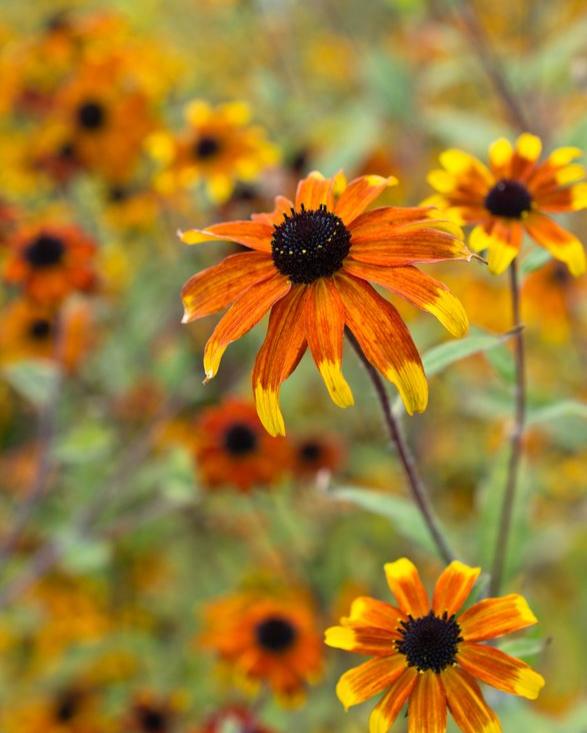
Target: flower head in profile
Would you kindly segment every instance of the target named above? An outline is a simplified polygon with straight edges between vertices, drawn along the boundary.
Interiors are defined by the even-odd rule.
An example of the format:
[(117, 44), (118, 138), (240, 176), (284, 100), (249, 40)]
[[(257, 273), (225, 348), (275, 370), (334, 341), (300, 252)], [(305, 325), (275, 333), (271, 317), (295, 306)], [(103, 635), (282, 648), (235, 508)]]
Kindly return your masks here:
[(261, 683), (265, 684), (284, 702), (291, 703), (303, 698), (307, 685), (317, 679), (321, 673), (323, 654), (314, 606), (306, 593), (297, 589), (274, 593), (267, 590), (251, 589), (210, 603), (205, 610), (205, 626), (200, 640), (202, 645), (215, 651), (222, 662), (233, 674), (236, 682), (249, 689), (255, 690)]
[(204, 367), (207, 380), (215, 377), (227, 345), (244, 335), (270, 311), (268, 330), (253, 370), (253, 386), (258, 415), (270, 435), (284, 434), (285, 428), (278, 401), (280, 387), (309, 348), (333, 401), (342, 408), (353, 404), (352, 392), (341, 371), (344, 328), (349, 327), (369, 362), (397, 387), (409, 414), (425, 410), (429, 393), (420, 356), (407, 328), (395, 307), (372, 287), (372, 281), (434, 315), (454, 336), (462, 336), (469, 324), (461, 304), (442, 283), (417, 269), (415, 264), (470, 257), (458, 230), (442, 231), (442, 223), (431, 219), (429, 208), (384, 207), (366, 212), (367, 207), (395, 180), (366, 175), (347, 183), (341, 173), (330, 180), (315, 171), (299, 183), (294, 203), (279, 195), (274, 212), (254, 215), (251, 220), (228, 222), (182, 233), (181, 238), (189, 245), (211, 240), (230, 240), (252, 250), (227, 257), (219, 264), (195, 275), (183, 286), (184, 322), (190, 322), (230, 306), (205, 346)]
[(495, 274), (501, 274), (520, 253), (524, 232), (559, 260), (565, 263), (573, 275), (581, 275), (586, 269), (585, 253), (580, 241), (551, 218), (550, 214), (576, 211), (587, 207), (587, 183), (581, 181), (585, 175), (584, 167), (574, 162), (583, 152), (576, 147), (556, 148), (543, 162), (539, 162), (542, 146), (540, 138), (525, 132), (518, 137), (514, 148), (507, 139), (501, 138), (492, 143), (489, 149), (489, 167), (463, 150), (452, 149), (446, 151), (439, 157), (443, 169), (431, 171), (428, 182), (439, 192), (425, 202), (450, 212), (460, 223), (475, 224), (469, 240), (470, 246), (476, 251), (488, 250), (489, 269)]
[(481, 600), (459, 614), (481, 571), (455, 561), (446, 568), (437, 581), (431, 602), (414, 565), (405, 557), (385, 566), (386, 579), (398, 606), (367, 597), (356, 598), (351, 607), (350, 616), (342, 619), (341, 624), (326, 630), (326, 645), (374, 657), (370, 660), (346, 672), (337, 683), (337, 694), (346, 709), (384, 692), (370, 716), (370, 733), (386, 733), (407, 702), (408, 708), (409, 733), (445, 733), (448, 710), (463, 733), (501, 733), (499, 719), (485, 701), (476, 679), (508, 693), (535, 700), (544, 684), (543, 678), (525, 663), (483, 642), (532, 626), (537, 620), (522, 596), (514, 594)]
[(165, 194), (202, 182), (211, 200), (217, 203), (224, 203), (233, 192), (237, 182), (249, 182), (257, 178), (264, 169), (278, 161), (278, 149), (267, 140), (264, 130), (258, 126), (251, 124), (251, 114), (248, 106), (241, 102), (232, 102), (214, 107), (202, 100), (195, 100), (186, 106), (185, 115), (188, 128), (177, 136), (166, 133), (157, 133), (151, 137), (149, 144), (153, 156), (161, 162), (162, 170), (155, 180), (156, 187)]

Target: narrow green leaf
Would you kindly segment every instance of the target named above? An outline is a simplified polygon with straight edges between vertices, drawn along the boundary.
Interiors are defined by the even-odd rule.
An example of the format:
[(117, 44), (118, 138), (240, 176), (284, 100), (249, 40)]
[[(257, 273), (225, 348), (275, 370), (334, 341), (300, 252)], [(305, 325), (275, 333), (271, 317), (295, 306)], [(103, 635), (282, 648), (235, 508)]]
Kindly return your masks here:
[(508, 338), (508, 334), (474, 334), (462, 339), (444, 343), (430, 349), (422, 358), (426, 373), (430, 377), (437, 374), (452, 364), (470, 356), (492, 349), (502, 344)]
[(533, 408), (529, 410), (527, 425), (534, 425), (559, 419), (569, 417), (579, 417), (587, 419), (587, 404), (582, 402), (571, 400), (565, 400), (553, 404), (538, 408)]
[(5, 377), (11, 386), (27, 400), (37, 407), (45, 406), (51, 399), (59, 382), (60, 374), (59, 366), (52, 360), (28, 360), (8, 365), (2, 370)]
[(544, 650), (545, 644), (545, 640), (541, 638), (522, 638), (505, 641), (499, 645), (500, 650), (512, 656), (523, 659), (530, 659), (537, 656)]

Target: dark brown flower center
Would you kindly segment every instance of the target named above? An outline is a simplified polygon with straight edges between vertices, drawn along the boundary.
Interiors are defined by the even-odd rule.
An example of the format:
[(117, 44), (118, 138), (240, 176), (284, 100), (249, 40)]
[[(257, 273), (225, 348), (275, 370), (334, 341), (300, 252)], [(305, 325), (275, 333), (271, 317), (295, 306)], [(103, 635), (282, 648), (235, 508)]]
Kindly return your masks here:
[(313, 463), (319, 459), (322, 455), (323, 449), (319, 443), (315, 441), (310, 440), (301, 444), (298, 451), (300, 459), (304, 462)]
[(502, 179), (496, 183), (486, 196), (484, 203), (486, 209), (495, 216), (514, 219), (520, 219), (526, 212), (530, 211), (532, 204), (532, 199), (528, 190), (524, 184), (518, 181), (509, 179)]
[(256, 627), (256, 635), (258, 643), (264, 650), (274, 653), (280, 653), (285, 651), (292, 646), (297, 636), (297, 630), (288, 619), (278, 616), (268, 617)]
[(216, 155), (220, 150), (220, 143), (218, 139), (209, 135), (204, 135), (198, 139), (194, 145), (193, 150), (194, 155), (197, 159), (204, 160), (208, 159)]
[(235, 423), (226, 430), (224, 437), (224, 446), (229, 453), (234, 456), (243, 456), (251, 453), (256, 450), (258, 442), (258, 438), (257, 434), (250, 426), (245, 423)]
[(89, 131), (95, 131), (104, 126), (106, 119), (106, 111), (102, 103), (95, 100), (88, 100), (80, 104), (77, 110), (77, 119), (79, 126)]
[(291, 215), (285, 215), (283, 222), (274, 229), (272, 240), (272, 257), (277, 269), (295, 283), (310, 283), (322, 277), (330, 276), (339, 270), (350, 249), (351, 235), (341, 219), (322, 205), (317, 210), (306, 210), (302, 204), (301, 211), (291, 210)]
[(168, 715), (163, 711), (152, 707), (146, 706), (141, 706), (136, 710), (136, 714), (141, 730), (147, 733), (165, 733), (168, 728)]
[(418, 618), (408, 617), (408, 621), (402, 621), (400, 625), (401, 640), (396, 641), (396, 647), (398, 651), (406, 656), (408, 665), (422, 672), (427, 670), (431, 670), (438, 674), (448, 667), (455, 664), (459, 643), (462, 639), (460, 627), (456, 620), (454, 615), (449, 617), (446, 612), (441, 616), (436, 616), (431, 610), (428, 615)]
[(34, 239), (24, 248), (24, 256), (27, 262), (34, 268), (47, 268), (59, 264), (65, 252), (65, 247), (63, 241), (58, 237), (48, 234), (41, 234)]
[(54, 714), (55, 720), (61, 723), (66, 723), (70, 721), (76, 716), (79, 711), (81, 700), (81, 694), (74, 690), (67, 690), (58, 697), (56, 702)]
[(29, 325), (29, 334), (33, 339), (41, 341), (47, 339), (51, 333), (52, 329), (50, 321), (42, 318), (38, 318), (33, 320)]

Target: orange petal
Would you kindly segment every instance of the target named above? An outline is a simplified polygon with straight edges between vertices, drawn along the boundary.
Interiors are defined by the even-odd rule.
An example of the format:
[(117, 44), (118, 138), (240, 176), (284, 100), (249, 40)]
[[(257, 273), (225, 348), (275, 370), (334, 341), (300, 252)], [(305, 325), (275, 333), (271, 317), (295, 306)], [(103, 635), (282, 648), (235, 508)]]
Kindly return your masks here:
[(522, 661), (508, 655), (498, 649), (489, 646), (465, 642), (460, 645), (457, 661), (469, 674), (494, 687), (505, 692), (522, 696), (529, 699), (536, 699), (545, 682), (543, 678), (528, 665)]
[(488, 266), (491, 273), (498, 275), (503, 273), (519, 253), (521, 246), (523, 234), (523, 230), (521, 224), (515, 221), (507, 222), (501, 220), (497, 220), (492, 223), (489, 234), (488, 245)]
[(291, 287), (291, 282), (278, 273), (268, 279), (249, 289), (240, 297), (236, 301), (221, 319), (212, 334), (206, 345), (204, 355), (204, 370), (208, 380), (214, 377), (218, 370), (222, 356), (229, 344), (242, 336), (261, 320), (274, 303), (285, 296)]
[(335, 277), (344, 305), (347, 323), (357, 340), (367, 360), (397, 387), (407, 412), (411, 414), (422, 411), (426, 408), (428, 397), (428, 386), (420, 358), (418, 352), (406, 326), (395, 308), (378, 294), (369, 284), (350, 276), (338, 273)]
[(308, 344), (314, 359), (334, 403), (343, 408), (350, 406), (354, 403), (352, 392), (342, 373), (343, 336), (345, 323), (345, 312), (340, 296), (332, 278), (320, 278), (310, 287), (306, 304), (306, 329)]
[(341, 620), (342, 625), (356, 628), (364, 626), (384, 629), (390, 631), (395, 631), (398, 627), (399, 623), (407, 617), (404, 613), (390, 604), (382, 601), (365, 596), (356, 598), (351, 605), (350, 615)]
[(346, 626), (334, 626), (327, 629), (325, 633), (325, 642), (328, 646), (360, 654), (376, 656), (390, 656), (396, 653), (395, 636), (385, 630), (367, 627), (361, 628), (353, 628)]
[(373, 175), (362, 176), (351, 181), (341, 194), (335, 206), (335, 214), (340, 217), (348, 227), (387, 187), (397, 184), (397, 180), (393, 177), (384, 177)]
[(442, 672), (441, 677), (446, 696), (449, 709), (455, 721), (463, 733), (501, 733), (502, 729), (497, 716), (487, 705), (479, 687), (473, 678), (466, 672), (457, 666), (448, 668)]
[(386, 577), (389, 587), (396, 599), (401, 610), (407, 614), (416, 618), (424, 616), (430, 612), (430, 606), (427, 594), (415, 565), (408, 558), (402, 558), (384, 566)]
[(246, 252), (233, 255), (226, 258), (219, 264), (199, 272), (190, 278), (182, 288), (182, 297), (184, 308), (184, 315), (182, 322), (187, 323), (208, 315), (226, 307), (237, 297), (243, 294), (250, 287), (270, 277), (276, 271), (272, 259), (264, 253)]
[(478, 602), (465, 612), (458, 620), (462, 630), (463, 639), (467, 641), (481, 641), (494, 638), (520, 630), (537, 623), (537, 620), (523, 597), (517, 594), (512, 594), (507, 596), (485, 599)]
[(285, 435), (284, 421), (279, 405), (279, 391), (282, 384), (296, 367), (306, 348), (304, 310), (304, 299), (306, 295), (306, 286), (293, 286), (290, 293), (272, 308), (265, 339), (257, 355), (252, 377), (256, 406), (259, 417), (265, 428), (272, 435)]
[(448, 289), (444, 284), (412, 266), (396, 267), (389, 267), (357, 262), (349, 259), (345, 263), (345, 270), (353, 275), (368, 281), (372, 281), (393, 291), (423, 310), (429, 312), (437, 318), (454, 337), (462, 337), (468, 329), (468, 317), (461, 303)]
[(372, 659), (348, 671), (342, 675), (336, 687), (336, 694), (346, 710), (352, 706), (361, 703), (377, 694), (395, 682), (406, 669), (406, 658), (402, 655), (396, 654), (390, 657), (376, 658)]
[(528, 232), (535, 240), (552, 254), (557, 259), (565, 263), (574, 277), (583, 274), (586, 269), (585, 251), (580, 241), (568, 231), (560, 226), (549, 217), (536, 212), (529, 215), (525, 221), (525, 226)]
[(410, 697), (408, 716), (408, 733), (445, 733), (447, 721), (447, 707), (445, 695), (439, 675), (431, 671), (426, 671), (418, 676), (415, 687)]
[(360, 238), (362, 234), (371, 235), (374, 231), (382, 233), (389, 233), (390, 227), (396, 226), (405, 223), (421, 222), (426, 223), (431, 213), (435, 208), (431, 206), (409, 207), (402, 207), (384, 206), (365, 212), (357, 217), (352, 223), (349, 228), (352, 233), (354, 238)]
[(415, 686), (418, 674), (415, 668), (408, 668), (396, 681), (374, 709), (371, 714), (369, 721), (369, 733), (386, 733), (396, 719)]
[(452, 561), (439, 577), (435, 587), (432, 606), (435, 613), (440, 616), (445, 612), (450, 616), (458, 612), (468, 597), (480, 573), (480, 568), (466, 565), (458, 561)]
[(263, 221), (251, 221), (246, 220), (221, 223), (213, 225), (204, 229), (194, 229), (183, 232), (178, 232), (180, 239), (187, 244), (197, 244), (213, 240), (220, 240), (236, 242), (252, 249), (265, 252), (271, 252), (271, 240), (273, 233), (273, 225)]
[(331, 193), (332, 183), (330, 179), (326, 179), (322, 174), (317, 171), (312, 171), (305, 179), (301, 180), (298, 184), (296, 195), (295, 208), (299, 211), (303, 205), (308, 210), (317, 210), (321, 204), (332, 206), (332, 198)]
[[(396, 230), (390, 227), (388, 233), (377, 241), (356, 241), (352, 232), (350, 255), (351, 259), (363, 262), (388, 266), (398, 266), (419, 263), (430, 263), (447, 260), (462, 259), (470, 260), (471, 254), (461, 238), (447, 232), (427, 226), (407, 230), (400, 228)], [(371, 240), (367, 233), (363, 238)]]

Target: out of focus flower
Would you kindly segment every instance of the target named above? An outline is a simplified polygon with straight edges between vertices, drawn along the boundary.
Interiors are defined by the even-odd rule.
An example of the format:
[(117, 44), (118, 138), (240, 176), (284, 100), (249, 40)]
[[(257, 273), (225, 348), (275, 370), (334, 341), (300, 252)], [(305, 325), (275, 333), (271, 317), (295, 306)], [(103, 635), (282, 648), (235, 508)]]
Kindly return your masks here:
[(341, 443), (335, 436), (325, 435), (317, 435), (313, 436), (306, 436), (294, 442), (294, 472), (299, 476), (305, 478), (313, 477), (321, 471), (334, 472), (340, 467), (343, 455), (343, 449)]
[(447, 724), (447, 708), (464, 733), (501, 733), (501, 727), (496, 715), (486, 703), (476, 678), (502, 691), (532, 699), (536, 698), (544, 684), (543, 678), (525, 663), (483, 642), (523, 629), (538, 622), (523, 597), (515, 594), (479, 601), (457, 617), (481, 571), (455, 561), (446, 568), (437, 581), (431, 603), (414, 564), (405, 557), (384, 566), (388, 584), (399, 606), (367, 597), (356, 598), (351, 607), (350, 616), (341, 619), (341, 625), (326, 629), (326, 642), (328, 646), (375, 657), (342, 675), (337, 686), (337, 694), (345, 708), (361, 703), (381, 692), (385, 693), (370, 715), (370, 733), (386, 733), (408, 701), (409, 731), (445, 733)]
[(196, 729), (195, 733), (224, 733), (227, 729), (233, 733), (271, 733), (270, 729), (261, 724), (257, 719), (254, 713), (246, 707), (234, 705), (235, 706), (229, 706), (213, 714), (205, 721), (201, 727)]
[(127, 716), (123, 730), (128, 733), (171, 733), (175, 730), (175, 726), (178, 714), (182, 706), (180, 696), (161, 697), (146, 691), (137, 695)]
[(234, 486), (243, 491), (248, 491), (255, 486), (261, 486), (273, 483), (281, 477), (290, 466), (290, 449), (287, 442), (282, 438), (269, 436), (263, 428), (253, 405), (247, 402), (235, 399), (227, 399), (221, 405), (203, 410), (195, 424), (195, 455), (198, 468), (205, 485), (212, 489), (221, 486)]
[(0, 715), (2, 723), (2, 730), (8, 733), (106, 733), (108, 729), (106, 721), (98, 710), (96, 695), (81, 687), (71, 686), (58, 691), (52, 695), (45, 698), (28, 700), (13, 706), (8, 704)]
[(489, 167), (470, 154), (458, 149), (446, 150), (439, 158), (444, 169), (432, 171), (428, 177), (429, 183), (439, 192), (425, 201), (447, 211), (461, 223), (475, 224), (469, 239), (470, 246), (476, 251), (488, 250), (489, 269), (495, 274), (501, 274), (520, 252), (524, 232), (566, 265), (574, 276), (585, 272), (586, 262), (583, 246), (577, 238), (554, 221), (548, 214), (576, 211), (587, 207), (587, 183), (581, 181), (585, 175), (584, 167), (574, 162), (583, 152), (574, 146), (555, 149), (542, 163), (538, 162), (542, 151), (542, 144), (539, 138), (526, 132), (518, 137), (514, 148), (506, 138), (497, 139), (489, 148)]
[(9, 252), (4, 263), (3, 276), (7, 283), (21, 286), (32, 299), (44, 304), (54, 304), (59, 302), (72, 292), (77, 291), (87, 292), (95, 288), (97, 277), (93, 263), (96, 247), (94, 241), (78, 227), (73, 225), (65, 225), (48, 221), (46, 224), (24, 227), (16, 232), (9, 241)]
[(255, 180), (263, 170), (278, 161), (277, 149), (266, 138), (264, 130), (250, 123), (250, 111), (247, 105), (241, 102), (233, 102), (214, 107), (198, 99), (187, 106), (185, 115), (189, 127), (177, 136), (166, 133), (157, 133), (150, 138), (149, 147), (154, 157), (159, 160), (163, 168), (155, 180), (156, 187), (163, 193), (170, 193), (200, 182), (204, 183), (209, 196), (215, 203), (223, 203), (230, 197), (238, 181), (247, 182)]
[(223, 223), (182, 233), (180, 238), (189, 245), (212, 240), (230, 240), (253, 250), (228, 257), (222, 263), (194, 275), (183, 287), (184, 322), (190, 322), (231, 305), (205, 346), (204, 363), (206, 379), (214, 378), (228, 344), (244, 335), (271, 310), (266, 339), (257, 356), (253, 374), (253, 386), (258, 414), (270, 435), (286, 433), (278, 399), (280, 386), (297, 366), (308, 345), (333, 401), (342, 408), (353, 404), (353, 395), (341, 371), (344, 326), (351, 330), (368, 360), (388, 379), (396, 385), (409, 414), (425, 410), (428, 398), (428, 386), (418, 351), (398, 311), (372, 287), (371, 282), (383, 286), (432, 314), (455, 336), (463, 336), (469, 324), (461, 304), (442, 283), (417, 269), (414, 264), (470, 257), (458, 230), (441, 231), (442, 224), (429, 218), (428, 208), (383, 207), (366, 213), (367, 207), (395, 180), (374, 176), (361, 176), (348, 184), (342, 173), (329, 180), (315, 171), (298, 184), (295, 203), (279, 195), (274, 212), (254, 215), (251, 220)]
[(304, 592), (292, 591), (278, 595), (271, 595), (266, 592), (246, 591), (208, 604), (204, 610), (204, 629), (200, 643), (216, 652), (220, 660), (232, 670), (237, 680), (248, 686), (256, 687), (261, 683), (267, 684), (275, 694), (285, 702), (295, 702), (304, 696), (307, 684), (315, 681), (321, 672), (323, 656), (314, 608)]

